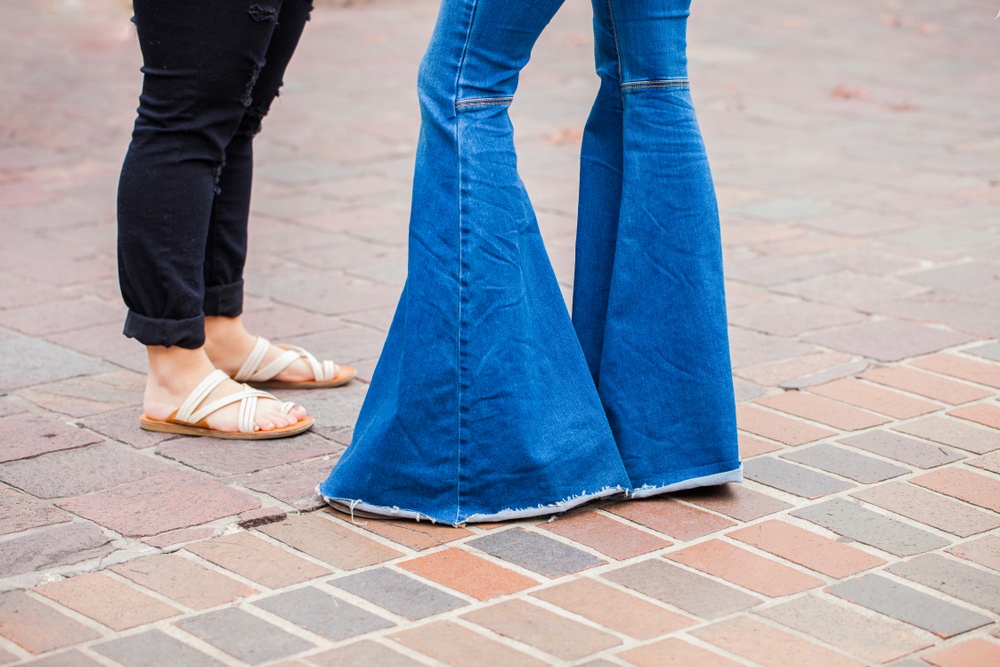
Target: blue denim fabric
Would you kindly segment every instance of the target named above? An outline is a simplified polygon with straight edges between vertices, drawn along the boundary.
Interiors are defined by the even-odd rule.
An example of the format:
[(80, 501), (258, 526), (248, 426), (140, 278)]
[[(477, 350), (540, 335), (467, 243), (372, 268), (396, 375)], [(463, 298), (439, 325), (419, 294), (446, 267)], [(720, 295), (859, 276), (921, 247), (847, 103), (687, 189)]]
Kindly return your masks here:
[(595, 4), (598, 69), (603, 82), (584, 139), (574, 330), (539, 234), (533, 210), (517, 171), (508, 107), (535, 40), (563, 1), (445, 0), (418, 81), (422, 115), (410, 224), (408, 279), (350, 446), (319, 490), (330, 502), (366, 512), (452, 523), (513, 518), (561, 511), (591, 499), (625, 491), (645, 494), (740, 479), (727, 340), (717, 211), (711, 180), (684, 78), (684, 32), (688, 1), (636, 0)]

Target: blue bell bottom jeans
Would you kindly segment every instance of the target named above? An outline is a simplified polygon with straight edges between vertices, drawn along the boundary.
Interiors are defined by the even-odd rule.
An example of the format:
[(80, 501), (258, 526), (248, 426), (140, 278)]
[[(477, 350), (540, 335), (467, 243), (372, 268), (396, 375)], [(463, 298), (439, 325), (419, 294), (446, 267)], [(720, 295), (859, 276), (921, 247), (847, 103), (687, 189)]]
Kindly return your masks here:
[(741, 479), (727, 333), (718, 213), (711, 177), (688, 86), (685, 50), (689, 0), (594, 0), (597, 69), (601, 84), (583, 138), (576, 267), (572, 321), (567, 311), (541, 239), (533, 210), (518, 172), (508, 109), (535, 41), (563, 1), (445, 0), (419, 73), (418, 89), (422, 112), (410, 225), (408, 278), (349, 448), (319, 490), (330, 502), (363, 511), (451, 523), (532, 516), (564, 510), (590, 499), (623, 492), (641, 496)]

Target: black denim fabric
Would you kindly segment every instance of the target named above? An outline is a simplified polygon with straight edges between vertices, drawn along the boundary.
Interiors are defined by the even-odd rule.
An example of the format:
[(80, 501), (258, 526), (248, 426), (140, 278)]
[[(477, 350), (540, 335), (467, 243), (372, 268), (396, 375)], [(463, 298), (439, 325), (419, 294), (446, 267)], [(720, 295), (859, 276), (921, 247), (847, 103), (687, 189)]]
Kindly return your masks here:
[(311, 0), (134, 0), (135, 22), (143, 58), (143, 84), (132, 138), (121, 172), (118, 195), (118, 249), (120, 288), (129, 310), (123, 332), (146, 345), (177, 346), (194, 349), (204, 344), (205, 315), (237, 316), (241, 313), (253, 160), (252, 141), (279, 90), (285, 71), (312, 8)]

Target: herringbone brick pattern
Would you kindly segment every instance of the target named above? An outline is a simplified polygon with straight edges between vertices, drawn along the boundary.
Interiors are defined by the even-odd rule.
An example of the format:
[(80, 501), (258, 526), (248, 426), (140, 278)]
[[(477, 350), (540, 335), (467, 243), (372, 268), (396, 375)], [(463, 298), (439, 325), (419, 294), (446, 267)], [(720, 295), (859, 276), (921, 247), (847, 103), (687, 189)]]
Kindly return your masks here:
[[(145, 360), (139, 346), (119, 336), (123, 309), (114, 280), (114, 190), (138, 89), (138, 52), (124, 0), (28, 1), (0, 9), (5, 93), (0, 110), (0, 397), (0, 665), (73, 666), (588, 665), (687, 665), (979, 667), (1000, 663), (1000, 201), (995, 8), (977, 0), (952, 3), (695, 3), (690, 44), (692, 80), (720, 196), (745, 483), (639, 501), (609, 500), (549, 519), (461, 527), (349, 518), (324, 508), (313, 491), (345, 447), (405, 275), (406, 214), (417, 122), (414, 75), (437, 9), (434, 0), (380, 0), (344, 8), (320, 3), (259, 143), (246, 316), (257, 332), (360, 367), (361, 380), (341, 389), (293, 395), (319, 420), (314, 432), (288, 441), (249, 443), (170, 437), (137, 429)], [(540, 42), (512, 110), (524, 172), (557, 274), (571, 294), (578, 143), (596, 80), (591, 72), (588, 6), (567, 3)]]

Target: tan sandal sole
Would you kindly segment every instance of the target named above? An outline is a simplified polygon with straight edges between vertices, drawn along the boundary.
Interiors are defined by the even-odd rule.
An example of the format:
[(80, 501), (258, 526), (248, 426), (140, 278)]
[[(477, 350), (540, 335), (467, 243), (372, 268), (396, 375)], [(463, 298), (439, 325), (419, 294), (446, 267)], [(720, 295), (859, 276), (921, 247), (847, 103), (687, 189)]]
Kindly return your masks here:
[(294, 424), (284, 427), (267, 431), (257, 431), (249, 433), (221, 431), (215, 429), (153, 419), (143, 414), (139, 417), (140, 427), (145, 430), (157, 432), (181, 435), (197, 436), (239, 440), (253, 440), (276, 439), (297, 435), (311, 428), (315, 422), (315, 418), (307, 417)]

